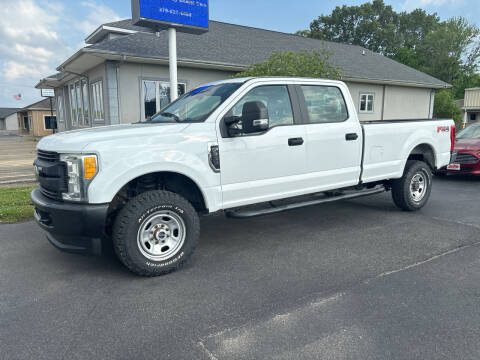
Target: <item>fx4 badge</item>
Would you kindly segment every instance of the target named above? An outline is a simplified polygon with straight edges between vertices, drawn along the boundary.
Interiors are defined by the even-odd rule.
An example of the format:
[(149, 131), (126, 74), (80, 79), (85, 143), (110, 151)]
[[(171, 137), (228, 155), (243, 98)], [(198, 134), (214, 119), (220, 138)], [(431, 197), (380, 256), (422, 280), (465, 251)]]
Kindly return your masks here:
[(437, 133), (444, 132), (450, 132), (450, 127), (446, 126), (440, 126), (438, 127), (437, 128)]

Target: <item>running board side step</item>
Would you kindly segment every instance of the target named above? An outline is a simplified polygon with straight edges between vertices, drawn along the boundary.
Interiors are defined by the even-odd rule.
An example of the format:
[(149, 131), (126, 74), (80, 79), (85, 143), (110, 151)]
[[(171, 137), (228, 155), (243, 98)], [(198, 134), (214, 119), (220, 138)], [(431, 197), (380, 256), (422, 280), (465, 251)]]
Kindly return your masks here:
[(357, 198), (381, 193), (388, 190), (382, 186), (371, 189), (356, 191), (351, 193), (332, 196), (325, 196), (319, 199), (286, 204), (284, 205), (276, 205), (270, 202), (270, 207), (259, 209), (242, 209), (226, 211), (225, 213), (228, 218), (242, 219), (277, 213), (290, 210), (311, 206), (326, 203)]

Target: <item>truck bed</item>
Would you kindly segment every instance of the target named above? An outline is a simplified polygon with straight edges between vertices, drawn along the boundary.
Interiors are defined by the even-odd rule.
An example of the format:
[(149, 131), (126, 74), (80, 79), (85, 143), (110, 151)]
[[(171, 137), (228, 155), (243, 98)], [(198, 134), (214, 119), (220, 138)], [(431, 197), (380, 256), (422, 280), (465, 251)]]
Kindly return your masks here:
[(409, 155), (420, 144), (430, 147), (434, 155), (434, 167), (439, 168), (448, 165), (451, 155), (450, 131), (453, 121), (444, 119), (408, 119), (404, 120), (385, 120), (361, 122), (363, 134), (363, 153), (361, 181), (365, 183), (377, 181), (389, 178), (401, 178), (405, 163)]

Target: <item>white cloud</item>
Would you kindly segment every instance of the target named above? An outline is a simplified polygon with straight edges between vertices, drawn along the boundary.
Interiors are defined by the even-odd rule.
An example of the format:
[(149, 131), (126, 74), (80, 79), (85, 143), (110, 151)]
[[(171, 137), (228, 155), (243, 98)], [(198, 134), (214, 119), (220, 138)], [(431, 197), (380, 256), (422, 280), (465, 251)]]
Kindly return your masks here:
[(462, 5), (464, 2), (464, 0), (405, 0), (402, 5), (402, 8), (409, 11), (417, 8), (434, 7), (439, 7), (447, 5)]
[[(6, 1), (0, 0), (0, 88), (3, 96), (0, 96), (0, 106), (23, 106), (39, 99), (39, 91), (33, 87), (42, 78), (55, 73), (55, 68), (76, 51), (67, 42), (77, 44), (79, 30), (83, 37), (89, 34), (104, 22), (115, 21), (120, 19), (117, 13), (103, 4), (98, 4), (92, 0), (85, 1), (75, 6), (64, 6), (60, 0), (26, 0)], [(21, 103), (13, 100), (12, 95), (22, 93), (25, 100)], [(85, 17), (79, 15), (79, 8), (87, 11)], [(80, 11), (83, 15), (86, 11)]]
[[(38, 100), (38, 90), (34, 89), (34, 85), (42, 77), (51, 74), (54, 70), (59, 60), (70, 49), (61, 41), (57, 27), (63, 6), (55, 1), (49, 1), (45, 4), (35, 0), (20, 0), (13, 2), (2, 2), (0, 9), (0, 81), (4, 93), (10, 93), (10, 99), (13, 94), (22, 93), (27, 100)], [(5, 104), (3, 98), (0, 106), (13, 105), (28, 105), (25, 103), (20, 104), (12, 102)]]
[(8, 80), (16, 80), (22, 78), (30, 78), (32, 77), (39, 78), (44, 75), (49, 70), (49, 66), (45, 64), (39, 65), (35, 67), (30, 66), (14, 61), (8, 61), (5, 65), (3, 69), (5, 73), (5, 78)]
[(99, 4), (92, 1), (85, 1), (80, 4), (84, 7), (90, 9), (90, 12), (86, 18), (86, 19), (77, 23), (76, 27), (80, 30), (86, 35), (90, 34), (102, 24), (109, 22), (117, 21), (121, 19), (119, 15), (112, 9), (102, 4)]

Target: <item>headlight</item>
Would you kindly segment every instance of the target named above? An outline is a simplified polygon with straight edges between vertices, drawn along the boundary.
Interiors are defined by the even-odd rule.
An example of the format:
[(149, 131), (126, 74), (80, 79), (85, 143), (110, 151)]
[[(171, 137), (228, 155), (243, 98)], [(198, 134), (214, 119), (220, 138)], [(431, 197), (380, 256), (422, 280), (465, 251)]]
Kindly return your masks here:
[(62, 196), (64, 200), (73, 201), (87, 201), (87, 192), (88, 186), (95, 176), (98, 170), (97, 159), (96, 155), (84, 155), (62, 154), (59, 159), (66, 164), (68, 180), (67, 182), (68, 186), (67, 192), (63, 193)]

